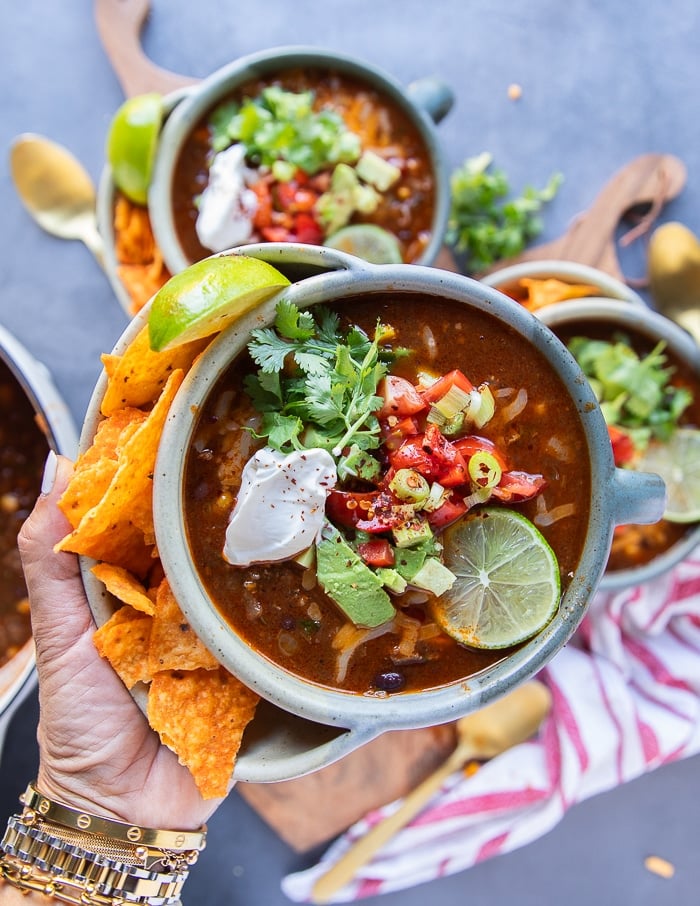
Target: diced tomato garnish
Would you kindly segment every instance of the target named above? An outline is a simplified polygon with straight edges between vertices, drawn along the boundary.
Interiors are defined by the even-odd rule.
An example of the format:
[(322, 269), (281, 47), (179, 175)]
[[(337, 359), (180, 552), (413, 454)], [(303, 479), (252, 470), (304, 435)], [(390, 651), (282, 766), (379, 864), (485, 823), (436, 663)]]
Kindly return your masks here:
[(395, 420), (386, 420), (381, 423), (381, 430), (385, 449), (389, 451), (393, 451), (399, 448), (399, 447), (407, 437), (418, 434), (420, 430), (418, 422), (411, 416)]
[(272, 209), (272, 199), (268, 183), (263, 180), (259, 180), (250, 187), (257, 197), (257, 207), (253, 219), (253, 224), (256, 229), (260, 229), (271, 225)]
[(487, 438), (476, 435), (468, 435), (452, 441), (453, 445), (462, 455), (467, 462), (476, 453), (487, 452), (494, 456), (503, 471), (507, 470), (508, 466), (506, 458), (502, 451), (498, 448), (494, 442)]
[(411, 505), (401, 501), (386, 487), (376, 494), (369, 511), (363, 511), (368, 518), (359, 518), (355, 525), (358, 530), (372, 534), (386, 532), (397, 526), (402, 524), (414, 514), (414, 509)]
[(375, 567), (389, 567), (393, 565), (395, 561), (394, 551), (387, 539), (376, 538), (369, 541), (363, 542), (358, 545), (358, 552), (363, 561), (369, 565)]
[(526, 500), (536, 496), (547, 487), (547, 481), (542, 475), (515, 470), (503, 472), (501, 480), (497, 486), (492, 489), (492, 495), (500, 500), (515, 502)]
[(315, 192), (306, 188), (297, 188), (292, 204), (294, 211), (299, 212), (311, 212), (314, 208), (319, 195)]
[(384, 403), (377, 413), (378, 418), (385, 418), (392, 415), (400, 417), (413, 415), (425, 409), (426, 405), (421, 395), (410, 381), (398, 376), (388, 375), (378, 384), (377, 395), (384, 398)]
[(366, 519), (368, 512), (372, 507), (374, 502), (378, 496), (378, 492), (351, 492), (341, 491), (334, 488), (329, 493), (326, 499), (326, 514), (331, 522), (337, 526), (348, 528), (355, 528), (359, 519)]
[(428, 523), (435, 528), (441, 529), (455, 521), (467, 512), (467, 507), (462, 498), (453, 494), (444, 501), (438, 509), (428, 514)]
[(454, 386), (466, 392), (470, 392), (473, 388), (473, 384), (469, 380), (458, 368), (441, 377), (421, 393), (423, 400), (428, 403), (434, 402), (440, 399)]
[(295, 182), (291, 181), (289, 182), (278, 182), (273, 189), (273, 195), (277, 205), (281, 210), (286, 210), (292, 207), (297, 190), (297, 186)]
[(308, 213), (302, 212), (294, 215), (294, 224), (293, 231), (298, 242), (309, 244), (320, 244), (323, 239), (323, 233), (321, 228), (312, 215)]
[(390, 453), (390, 461), (393, 469), (412, 468), (428, 479), (437, 481), (445, 487), (454, 487), (468, 482), (468, 473), (465, 459), (455, 446), (448, 439), (444, 437), (436, 425), (429, 424), (424, 434), (407, 438), (397, 451)]
[(286, 227), (280, 226), (265, 226), (260, 231), (265, 240), (271, 242), (286, 242), (291, 241), (291, 233)]
[(609, 425), (608, 430), (612, 446), (615, 465), (621, 466), (629, 462), (634, 458), (635, 450), (634, 444), (630, 436), (623, 430), (615, 426)]
[(392, 467), (396, 470), (407, 468), (414, 469), (427, 478), (432, 478), (435, 470), (435, 464), (430, 452), (424, 449), (424, 433), (406, 438), (399, 448), (391, 453), (389, 457)]

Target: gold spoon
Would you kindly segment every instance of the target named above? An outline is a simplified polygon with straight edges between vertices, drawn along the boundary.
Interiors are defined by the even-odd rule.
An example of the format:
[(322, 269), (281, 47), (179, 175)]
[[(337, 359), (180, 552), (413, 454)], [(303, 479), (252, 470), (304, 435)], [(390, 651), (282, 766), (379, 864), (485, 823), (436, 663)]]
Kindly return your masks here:
[(40, 135), (27, 133), (17, 137), (12, 144), (10, 152), (10, 164), (13, 180), (21, 200), (31, 216), (47, 232), (59, 238), (82, 240), (100, 264), (104, 268), (104, 244), (97, 228), (95, 207), (96, 203), (95, 189), (90, 177), (81, 164), (66, 148)]
[(491, 758), (513, 746), (530, 738), (537, 730), (551, 707), (551, 696), (547, 687), (537, 681), (530, 681), (483, 708), (460, 719), (456, 724), (458, 743), (454, 751), (439, 768), (403, 799), (398, 809), (376, 825), (350, 848), (329, 870), (316, 881), (312, 890), (312, 902), (320, 904), (328, 902), (334, 893), (353, 878), (357, 871), (403, 827), (418, 813), (452, 773), (462, 768), (466, 762)]
[(655, 306), (660, 312), (680, 325), (700, 344), (700, 241), (690, 229), (678, 222), (669, 222), (658, 227), (650, 237), (648, 253), (649, 287)]

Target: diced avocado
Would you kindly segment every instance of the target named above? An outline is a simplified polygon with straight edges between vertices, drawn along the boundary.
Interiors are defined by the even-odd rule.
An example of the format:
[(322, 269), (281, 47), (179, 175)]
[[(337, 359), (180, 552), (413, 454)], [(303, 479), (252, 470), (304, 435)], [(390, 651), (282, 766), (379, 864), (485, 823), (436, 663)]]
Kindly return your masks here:
[(369, 628), (378, 626), (394, 617), (395, 610), (380, 578), (365, 564), (334, 527), (327, 525), (316, 545), (317, 577), (319, 583), (327, 594), (356, 626)]
[(348, 223), (355, 209), (355, 191), (359, 183), (355, 170), (347, 164), (341, 163), (334, 168), (329, 191), (322, 194), (317, 201), (316, 208), (318, 214), (327, 233), (332, 234)]
[(384, 192), (392, 186), (401, 176), (401, 170), (374, 152), (366, 149), (361, 156), (356, 166), (357, 172), (361, 179), (377, 188), (380, 192)]
[(364, 185), (358, 185), (355, 189), (353, 195), (355, 210), (363, 214), (370, 214), (375, 212), (378, 208), (381, 196), (372, 186)]
[(433, 557), (429, 557), (411, 580), (411, 584), (417, 587), (428, 591), (438, 596), (450, 589), (456, 580), (456, 576), (439, 560)]
[(431, 527), (427, 521), (418, 518), (411, 519), (400, 525), (392, 529), (392, 533), (396, 546), (401, 549), (406, 548), (413, 547), (433, 537), (433, 533)]
[(354, 476), (368, 482), (374, 482), (381, 477), (381, 467), (378, 461), (367, 451), (363, 450), (356, 444), (352, 444), (347, 454), (342, 457), (338, 464), (338, 476), (341, 481), (350, 476)]
[(414, 575), (421, 569), (425, 562), (427, 556), (425, 551), (420, 549), (404, 549), (402, 550), (397, 550), (394, 568), (406, 581), (411, 582)]
[(402, 594), (405, 590), (408, 584), (405, 578), (396, 570), (392, 568), (378, 568), (376, 571), (377, 576), (381, 579), (383, 585), (391, 591), (397, 594)]

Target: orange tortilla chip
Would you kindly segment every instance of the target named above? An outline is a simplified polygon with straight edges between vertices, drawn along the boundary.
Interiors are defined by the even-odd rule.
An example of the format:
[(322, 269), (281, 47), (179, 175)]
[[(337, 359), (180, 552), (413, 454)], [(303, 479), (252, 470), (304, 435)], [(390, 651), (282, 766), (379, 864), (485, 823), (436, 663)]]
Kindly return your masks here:
[(161, 741), (175, 752), (180, 762), (189, 769), (203, 798), (224, 797), (228, 791), (236, 758), (245, 728), (254, 715), (258, 696), (222, 667), (217, 670), (163, 671), (154, 676), (149, 689), (147, 712), (150, 725), (159, 734)]
[(131, 689), (139, 681), (148, 682), (151, 678), (148, 669), (148, 649), (152, 622), (152, 618), (127, 605), (116, 612), (103, 626), (96, 630), (93, 637), (94, 643), (100, 655), (108, 660), (127, 688)]
[(183, 371), (177, 370), (171, 373), (160, 397), (145, 421), (139, 425), (120, 451), (117, 470), (103, 498), (83, 516), (77, 527), (56, 546), (56, 550), (65, 550), (91, 557), (126, 569), (140, 577), (144, 576), (152, 564), (152, 550), (145, 537), (153, 538), (152, 489), (152, 478), (161, 432), (171, 404), (183, 378)]
[(188, 371), (195, 357), (206, 347), (211, 338), (206, 338), (181, 345), (168, 352), (155, 352), (151, 350), (147, 324), (137, 334), (117, 363), (111, 362), (106, 391), (101, 406), (102, 415), (108, 416), (125, 407), (143, 407), (154, 403), (158, 398), (170, 375), (177, 370)]
[(152, 674), (165, 670), (191, 670), (199, 668), (213, 670), (219, 668), (219, 663), (194, 632), (180, 608), (174, 596), (167, 580), (163, 579), (158, 589), (149, 652), (149, 669)]
[(534, 311), (550, 304), (571, 299), (592, 296), (598, 296), (602, 293), (597, 286), (582, 284), (572, 284), (553, 278), (542, 279), (530, 278), (521, 278), (520, 283), (527, 291), (527, 297), (523, 303), (529, 310)]
[(105, 586), (108, 592), (124, 604), (128, 604), (136, 610), (151, 616), (155, 614), (155, 606), (142, 583), (134, 576), (123, 568), (106, 563), (101, 563), (94, 566), (91, 571)]

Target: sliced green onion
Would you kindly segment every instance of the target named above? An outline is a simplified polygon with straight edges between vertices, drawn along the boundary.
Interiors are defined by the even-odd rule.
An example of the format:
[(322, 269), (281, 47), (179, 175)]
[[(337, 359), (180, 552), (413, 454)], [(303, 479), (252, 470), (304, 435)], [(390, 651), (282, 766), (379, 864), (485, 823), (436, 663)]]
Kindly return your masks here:
[(488, 384), (481, 384), (478, 389), (481, 404), (472, 416), (473, 421), (476, 427), (481, 428), (489, 422), (495, 413), (495, 400), (492, 392)]
[(415, 470), (406, 468), (404, 469), (399, 469), (389, 483), (389, 487), (398, 498), (402, 500), (418, 504), (424, 502), (428, 497), (430, 492), (430, 488), (426, 479)]
[(492, 488), (499, 484), (502, 474), (502, 469), (495, 456), (487, 451), (479, 451), (471, 456), (468, 463), (468, 469), (470, 477), (474, 486), (478, 488)]
[(434, 512), (443, 504), (448, 494), (447, 490), (443, 486), (436, 482), (433, 482), (430, 487), (430, 491), (422, 506), (422, 510), (429, 512)]

